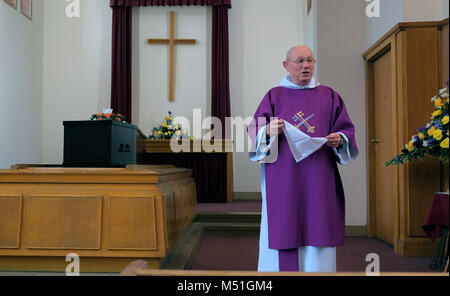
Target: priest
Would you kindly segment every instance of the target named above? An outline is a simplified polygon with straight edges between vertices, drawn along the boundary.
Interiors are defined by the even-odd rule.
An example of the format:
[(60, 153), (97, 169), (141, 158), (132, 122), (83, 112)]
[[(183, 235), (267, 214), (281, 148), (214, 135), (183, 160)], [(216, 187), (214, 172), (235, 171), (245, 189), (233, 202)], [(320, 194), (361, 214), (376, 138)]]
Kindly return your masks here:
[[(283, 64), (289, 75), (281, 81), (280, 86), (271, 89), (262, 100), (248, 129), (253, 145), (250, 160), (261, 162), (261, 188), (263, 199), (259, 253), (258, 271), (265, 272), (290, 271), (311, 272), (336, 272), (336, 246), (343, 246), (345, 231), (345, 201), (344, 192), (337, 164), (346, 165), (358, 155), (355, 137), (355, 129), (349, 117), (343, 100), (338, 93), (331, 88), (320, 84), (313, 77), (316, 61), (311, 50), (305, 46), (296, 46), (290, 49)], [(323, 144), (313, 146), (307, 145), (308, 141), (297, 143), (296, 147), (309, 156), (300, 160), (294, 156), (287, 126), (296, 128), (301, 133), (313, 139), (323, 139)]]

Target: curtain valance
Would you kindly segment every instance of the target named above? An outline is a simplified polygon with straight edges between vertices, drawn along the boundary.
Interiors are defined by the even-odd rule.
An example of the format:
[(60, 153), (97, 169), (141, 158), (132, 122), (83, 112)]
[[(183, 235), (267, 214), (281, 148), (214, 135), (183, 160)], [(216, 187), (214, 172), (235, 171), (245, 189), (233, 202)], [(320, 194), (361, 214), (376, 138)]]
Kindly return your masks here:
[(231, 9), (231, 0), (110, 0), (110, 7), (117, 7), (124, 6), (122, 7), (139, 6), (197, 6), (226, 6)]

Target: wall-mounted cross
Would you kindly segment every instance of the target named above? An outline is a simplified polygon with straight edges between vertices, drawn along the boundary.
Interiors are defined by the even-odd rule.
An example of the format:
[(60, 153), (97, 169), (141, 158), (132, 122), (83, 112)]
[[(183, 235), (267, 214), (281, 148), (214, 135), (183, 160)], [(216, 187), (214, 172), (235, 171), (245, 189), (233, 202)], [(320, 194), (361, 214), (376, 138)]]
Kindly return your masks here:
[(196, 39), (175, 39), (175, 12), (171, 11), (170, 14), (170, 34), (169, 39), (147, 39), (148, 44), (169, 44), (169, 101), (174, 101), (174, 53), (175, 45), (182, 44), (196, 44)]

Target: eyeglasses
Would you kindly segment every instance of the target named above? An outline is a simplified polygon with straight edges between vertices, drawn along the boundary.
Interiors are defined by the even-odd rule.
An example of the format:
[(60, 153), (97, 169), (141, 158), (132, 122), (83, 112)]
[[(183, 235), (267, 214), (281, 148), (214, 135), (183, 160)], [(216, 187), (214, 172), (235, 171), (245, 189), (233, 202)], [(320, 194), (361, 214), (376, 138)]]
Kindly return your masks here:
[(287, 60), (286, 61), (288, 62), (292, 62), (296, 64), (297, 66), (301, 66), (305, 64), (305, 63), (309, 63), (307, 64), (312, 65), (315, 61), (315, 59), (313, 58), (308, 58), (306, 59), (302, 58), (295, 61)]

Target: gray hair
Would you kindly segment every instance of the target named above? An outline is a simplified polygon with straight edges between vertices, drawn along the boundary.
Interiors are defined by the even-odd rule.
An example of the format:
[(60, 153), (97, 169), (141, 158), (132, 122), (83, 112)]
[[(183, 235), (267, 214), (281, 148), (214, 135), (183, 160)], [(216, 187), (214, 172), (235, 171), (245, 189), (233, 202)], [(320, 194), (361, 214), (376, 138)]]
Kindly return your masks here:
[[(292, 52), (295, 48), (299, 47), (298, 45), (296, 46), (294, 46), (289, 49), (286, 55), (286, 60), (289, 60), (289, 58)], [(305, 46), (306, 47), (312, 52), (312, 51), (309, 47)], [(314, 54), (314, 52), (312, 57), (315, 59)]]
[(289, 60), (289, 58), (292, 52), (296, 46), (292, 46), (294, 47), (291, 47), (288, 51), (286, 55), (286, 60)]

